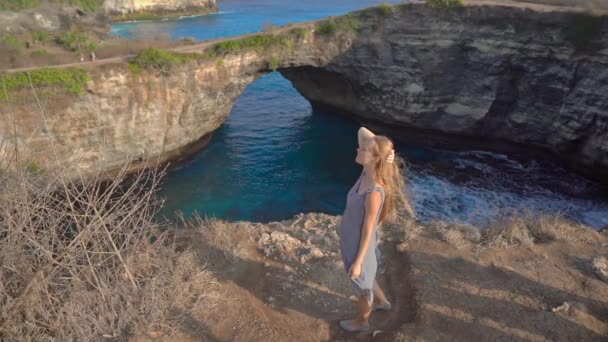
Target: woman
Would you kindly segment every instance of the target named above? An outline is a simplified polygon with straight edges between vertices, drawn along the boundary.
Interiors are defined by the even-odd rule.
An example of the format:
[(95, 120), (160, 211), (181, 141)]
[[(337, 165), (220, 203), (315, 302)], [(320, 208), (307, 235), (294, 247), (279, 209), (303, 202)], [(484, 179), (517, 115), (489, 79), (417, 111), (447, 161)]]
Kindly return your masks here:
[(377, 264), (378, 227), (385, 219), (392, 220), (397, 218), (397, 209), (404, 209), (412, 216), (413, 211), (405, 194), (405, 180), (399, 169), (403, 162), (401, 158), (395, 156), (392, 141), (383, 136), (377, 136), (362, 126), (358, 132), (358, 139), (359, 147), (357, 151), (356, 162), (364, 167), (358, 180), (350, 190), (347, 197), (347, 203), (339, 229), (340, 237), (340, 246), (345, 269), (360, 291), (358, 297), (359, 315), (356, 319), (340, 321), (340, 327), (347, 331), (369, 331), (368, 319), (373, 310), (391, 310), (391, 305), (375, 279)]

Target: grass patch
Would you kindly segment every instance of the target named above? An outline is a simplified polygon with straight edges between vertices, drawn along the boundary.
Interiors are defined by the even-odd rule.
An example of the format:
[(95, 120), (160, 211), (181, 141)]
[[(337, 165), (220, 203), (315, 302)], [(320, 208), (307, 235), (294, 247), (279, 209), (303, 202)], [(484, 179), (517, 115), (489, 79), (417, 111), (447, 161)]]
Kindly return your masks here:
[(294, 37), (299, 40), (302, 39), (306, 36), (307, 30), (303, 28), (294, 28), (289, 31), (289, 35), (293, 36)]
[(195, 53), (178, 53), (155, 48), (149, 48), (142, 51), (133, 61), (129, 62), (129, 68), (133, 73), (138, 74), (144, 69), (156, 70), (163, 73), (167, 73), (176, 66), (199, 59), (202, 55)]
[(70, 93), (78, 95), (83, 93), (86, 83), (91, 78), (85, 70), (77, 68), (55, 69), (45, 68), (47, 69), (40, 69), (27, 72), (22, 72), (4, 75), (4, 85), (0, 85), (0, 93), (3, 99), (9, 98), (5, 92), (3, 87), (6, 86), (7, 91), (21, 89), (30, 87), (30, 77), (31, 79), (31, 86), (36, 87), (61, 86)]
[(72, 30), (63, 34), (57, 38), (57, 42), (65, 48), (71, 51), (78, 52), (95, 50), (99, 47), (97, 43), (89, 39), (85, 34), (80, 31), (76, 30)]
[(576, 14), (571, 16), (566, 25), (566, 26), (561, 29), (565, 39), (578, 51), (590, 52), (599, 50), (601, 46), (599, 40), (601, 37), (602, 24), (604, 23), (604, 18), (596, 16), (583, 14)]
[(4, 45), (11, 48), (20, 48), (25, 46), (25, 44), (14, 35), (12, 34), (5, 34), (0, 40), (0, 42)]
[(47, 50), (43, 48), (39, 48), (32, 52), (32, 55), (36, 57), (40, 57), (47, 56), (48, 54)]
[(243, 50), (254, 50), (258, 52), (264, 52), (271, 48), (281, 46), (288, 46), (289, 38), (266, 34), (261, 34), (245, 38), (238, 40), (231, 40), (219, 43), (214, 46), (213, 51), (218, 55), (222, 55)]
[(359, 22), (354, 16), (350, 15), (346, 15), (338, 18), (328, 20), (317, 25), (316, 32), (322, 35), (333, 35), (341, 33), (356, 33), (359, 27)]
[(66, 5), (70, 5), (78, 7), (84, 11), (95, 12), (100, 9), (102, 4), (103, 4), (103, 0), (58, 0), (44, 1), (42, 2), (38, 0), (0, 0), (0, 10), (5, 11), (5, 10), (12, 11), (19, 11), (37, 7), (43, 3), (47, 2), (61, 4)]
[(432, 8), (441, 10), (445, 10), (454, 8), (461, 7), (464, 5), (463, 0), (426, 0), (426, 3)]
[(103, 0), (60, 0), (61, 3), (78, 7), (83, 10), (86, 11), (90, 12), (94, 12), (98, 11), (101, 7), (103, 3)]
[(0, 10), (3, 11), (18, 11), (36, 7), (40, 4), (39, 0), (4, 0), (0, 1)]
[(391, 4), (387, 3), (381, 3), (377, 8), (377, 10), (381, 16), (387, 16), (391, 15), (394, 11), (394, 7)]

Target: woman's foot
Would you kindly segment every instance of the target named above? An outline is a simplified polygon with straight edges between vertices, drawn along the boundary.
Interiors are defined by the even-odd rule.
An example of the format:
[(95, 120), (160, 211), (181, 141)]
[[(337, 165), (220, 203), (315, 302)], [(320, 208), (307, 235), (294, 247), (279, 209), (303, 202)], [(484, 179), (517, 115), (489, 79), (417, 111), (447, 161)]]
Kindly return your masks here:
[(362, 323), (358, 320), (343, 320), (339, 322), (339, 326), (344, 330), (350, 332), (362, 332), (369, 331), (370, 326), (368, 322)]
[(391, 303), (389, 302), (385, 302), (383, 303), (375, 303), (372, 308), (372, 311), (378, 311), (376, 310), (386, 311), (390, 311), (392, 307)]

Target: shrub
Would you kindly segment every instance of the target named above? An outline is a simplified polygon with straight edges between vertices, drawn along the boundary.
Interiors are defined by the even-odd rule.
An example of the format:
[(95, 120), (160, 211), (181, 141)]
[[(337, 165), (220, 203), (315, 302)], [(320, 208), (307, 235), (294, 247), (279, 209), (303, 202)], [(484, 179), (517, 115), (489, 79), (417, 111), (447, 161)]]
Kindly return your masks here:
[(129, 63), (130, 69), (133, 71), (141, 71), (141, 69), (152, 69), (157, 70), (163, 73), (167, 73), (174, 67), (200, 58), (200, 55), (195, 53), (187, 53), (187, 54), (168, 51), (156, 48), (147, 48), (140, 53), (134, 60)]
[(42, 31), (37, 31), (39, 32), (34, 32), (32, 35), (32, 39), (34, 42), (38, 41), (44, 43), (50, 42), (52, 40), (52, 36), (47, 33)]
[(354, 16), (350, 15), (346, 15), (334, 19), (330, 19), (324, 22), (318, 24), (316, 30), (318, 34), (325, 35), (333, 35), (341, 33), (351, 34), (356, 32), (359, 26), (358, 20)]
[(268, 63), (270, 69), (274, 71), (280, 66), (280, 59), (277, 57), (276, 56), (272, 56), (270, 59), (270, 61)]
[(61, 86), (69, 92), (75, 94), (81, 94), (84, 89), (86, 83), (89, 79), (89, 75), (85, 70), (77, 68), (68, 68), (64, 69), (54, 68), (44, 68), (31, 71), (8, 74), (4, 75), (4, 83), (0, 85), (0, 93), (5, 98), (9, 95), (4, 93), (4, 86), (8, 90), (14, 90), (29, 87)]
[(443, 9), (441, 10), (453, 8), (460, 7), (464, 5), (463, 0), (426, 0), (426, 3), (431, 7), (437, 9)]
[(381, 5), (377, 7), (378, 11), (379, 12), (381, 16), (387, 16), (393, 13), (394, 9), (395, 8), (391, 5), (387, 3), (382, 3)]
[(81, 51), (85, 49), (86, 45), (89, 41), (85, 34), (77, 30), (72, 30), (63, 34), (57, 38), (57, 42), (62, 45), (69, 50), (77, 52)]
[(293, 36), (298, 39), (302, 39), (306, 36), (307, 30), (303, 28), (294, 28), (289, 31), (289, 34)]
[(24, 46), (23, 42), (19, 41), (17, 37), (14, 35), (10, 34), (6, 34), (1, 38), (1, 42), (8, 47), (17, 48)]
[(317, 26), (316, 32), (322, 35), (333, 35), (337, 30), (336, 26), (333, 22), (329, 21), (325, 21), (327, 22), (319, 23)]
[(264, 52), (271, 48), (281, 46), (287, 45), (288, 38), (286, 38), (269, 34), (261, 34), (237, 40), (231, 40), (219, 43), (215, 45), (214, 50), (216, 54), (221, 55), (246, 49), (252, 49), (259, 52)]
[(105, 185), (97, 178), (87, 180), (84, 184), (68, 181), (57, 169), (52, 176), (44, 178), (40, 175), (26, 175), (2, 179), (0, 210), (0, 286), (0, 341), (127, 341), (139, 336), (168, 335), (181, 328), (181, 323), (189, 317), (197, 317), (214, 305), (219, 296), (217, 279), (202, 266), (193, 250), (180, 251), (166, 230), (152, 219), (159, 205), (154, 193), (158, 187), (159, 172), (141, 172), (125, 182), (125, 167), (117, 178)]

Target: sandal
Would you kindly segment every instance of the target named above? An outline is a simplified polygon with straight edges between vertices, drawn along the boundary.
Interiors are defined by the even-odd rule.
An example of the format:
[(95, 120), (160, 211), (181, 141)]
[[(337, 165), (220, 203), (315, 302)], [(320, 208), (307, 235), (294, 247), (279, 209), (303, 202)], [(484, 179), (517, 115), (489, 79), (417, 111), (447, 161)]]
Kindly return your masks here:
[(391, 303), (389, 302), (386, 303), (381, 305), (375, 305), (372, 307), (372, 311), (390, 311), (392, 307)]
[(344, 330), (350, 332), (365, 332), (369, 331), (370, 327), (368, 323), (358, 326), (355, 324), (355, 320), (343, 320), (339, 322), (339, 326)]

